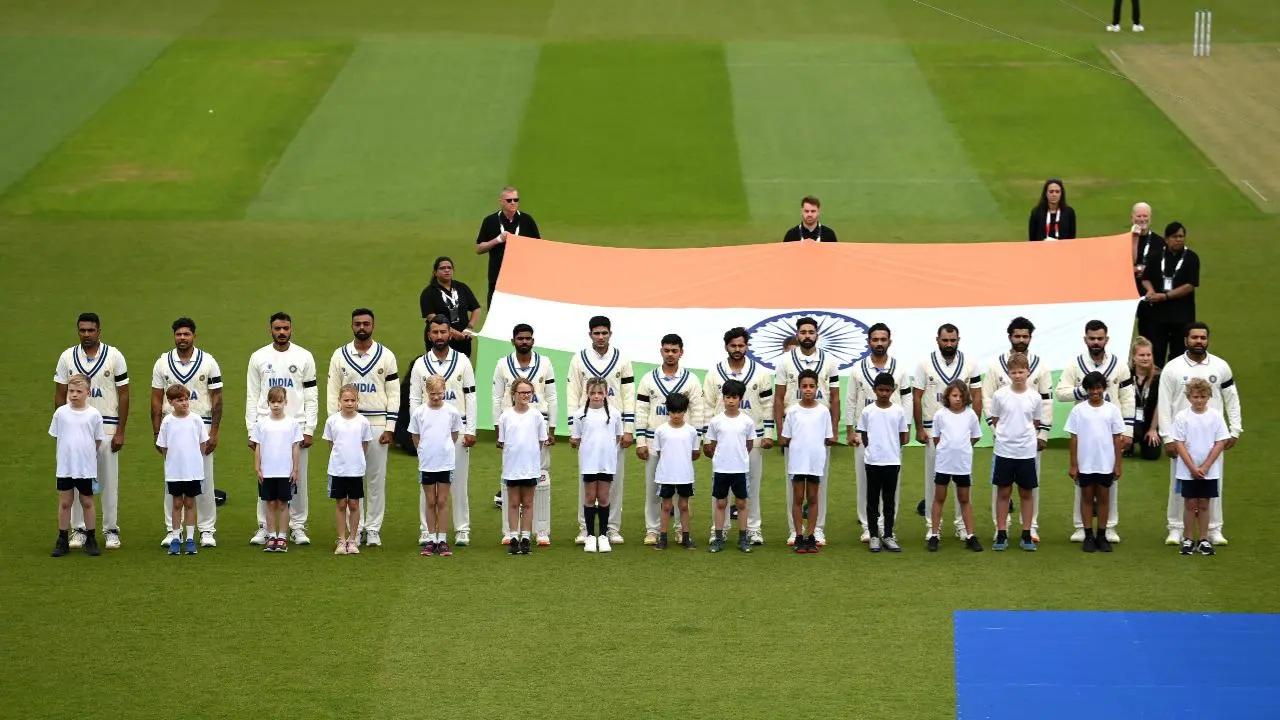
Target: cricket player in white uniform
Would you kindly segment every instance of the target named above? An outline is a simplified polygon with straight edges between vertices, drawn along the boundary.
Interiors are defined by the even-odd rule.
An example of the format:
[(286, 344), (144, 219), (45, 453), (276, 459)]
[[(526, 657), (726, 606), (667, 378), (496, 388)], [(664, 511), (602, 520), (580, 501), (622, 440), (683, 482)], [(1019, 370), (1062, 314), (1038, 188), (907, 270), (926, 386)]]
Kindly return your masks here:
[(397, 359), (392, 351), (373, 339), (376, 321), (373, 311), (367, 308), (358, 308), (352, 311), (351, 323), (353, 341), (335, 350), (328, 367), (326, 402), (327, 416), (339, 413), (339, 399), (341, 388), (349, 383), (357, 387), (359, 399), (358, 412), (368, 421), (376, 439), (365, 446), (365, 491), (359, 535), (366, 546), (381, 546), (380, 535), (386, 508), (386, 471), (389, 446), (394, 442), (394, 431), (399, 412), (400, 384)]
[[(724, 334), (724, 344), (728, 359), (718, 363), (706, 373), (703, 385), (703, 395), (708, 419), (725, 411), (721, 391), (725, 381), (736, 380), (746, 385), (746, 392), (741, 399), (740, 410), (750, 416), (756, 427), (755, 440), (748, 455), (749, 465), (748, 479), (747, 524), (748, 541), (753, 545), (763, 545), (762, 523), (760, 500), (763, 471), (763, 451), (773, 446), (776, 433), (773, 416), (774, 377), (770, 371), (746, 355), (749, 343), (749, 335), (743, 327), (734, 327)], [(711, 498), (713, 512), (715, 507), (715, 498)], [(714, 535), (714, 519), (711, 527)]]
[[(916, 431), (916, 440), (924, 446), (924, 499), (933, 498), (936, 448), (931, 440), (932, 418), (943, 406), (945, 390), (949, 384), (958, 380), (967, 381), (971, 391), (972, 408), (977, 417), (982, 417), (983, 400), (981, 378), (977, 364), (971, 360), (959, 349), (960, 335), (957, 327), (949, 322), (938, 327), (935, 340), (938, 348), (918, 364), (912, 379), (912, 396), (913, 418)], [(971, 533), (965, 528), (958, 499), (954, 499), (954, 526), (957, 537), (965, 538)], [(926, 540), (931, 534), (931, 518), (925, 512)]]
[[(1209, 405), (1209, 412), (1225, 413), (1230, 438), (1225, 442), (1227, 451), (1236, 445), (1243, 431), (1239, 396), (1231, 368), (1225, 360), (1208, 352), (1209, 346), (1209, 328), (1205, 323), (1196, 322), (1188, 325), (1184, 338), (1185, 354), (1169, 360), (1161, 372), (1157, 412), (1160, 435), (1168, 454), (1173, 457), (1172, 442), (1173, 416), (1190, 405), (1185, 393), (1185, 386), (1190, 379), (1199, 378), (1208, 382), (1212, 389)], [(1183, 504), (1174, 475), (1177, 462), (1176, 457), (1170, 464), (1171, 479), (1167, 513), (1167, 531), (1166, 544), (1179, 544), (1183, 530)], [(1219, 497), (1211, 499), (1208, 540), (1214, 545), (1229, 544), (1223, 533), (1222, 485), (1219, 481)]]
[[(100, 342), (100, 320), (97, 313), (80, 313), (77, 322), (79, 344), (67, 349), (60, 356), (54, 372), (55, 391), (54, 410), (66, 403), (67, 381), (74, 374), (84, 374), (90, 381), (88, 403), (102, 415), (104, 433), (110, 437), (110, 442), (99, 443), (97, 451), (97, 476), (102, 513), (102, 527), (106, 549), (119, 549), (121, 542), (118, 520), (118, 493), (119, 483), (118, 454), (124, 443), (129, 408), (128, 375), (126, 360), (118, 349)], [(85, 540), (85, 523), (78, 493), (73, 493), (69, 548), (82, 548)]]
[[(214, 454), (218, 440), (223, 408), (221, 369), (215, 358), (197, 347), (196, 326), (192, 318), (180, 317), (172, 323), (174, 349), (162, 354), (153, 365), (151, 385), (150, 412), (154, 438), (158, 437), (162, 419), (173, 411), (165, 393), (170, 386), (181, 385), (188, 391), (191, 414), (201, 417), (207, 429), (208, 437), (203, 456), (204, 479), (196, 504), (201, 547), (216, 547), (216, 520), (217, 506), (214, 494)], [(172, 525), (172, 496), (166, 491), (164, 495), (166, 534), (161, 546), (168, 547), (172, 540), (179, 538), (181, 529)]]
[[(617, 472), (609, 490), (609, 517), (607, 527), (607, 539), (612, 546), (622, 544), (624, 539), (620, 532), (624, 494), (625, 464), (626, 451), (634, 442), (636, 401), (636, 385), (631, 363), (618, 349), (610, 347), (611, 321), (606, 316), (594, 316), (588, 321), (591, 346), (574, 355), (570, 362), (567, 385), (567, 421), (571, 430), (576, 414), (580, 414), (587, 401), (585, 386), (588, 378), (603, 378), (607, 384), (607, 401), (620, 409), (623, 431), (618, 452)], [(584, 505), (583, 484), (578, 481), (578, 519), (579, 531), (574, 544), (584, 544), (587, 539), (583, 509)]]
[[(311, 543), (306, 531), (308, 516), (308, 456), (318, 418), (318, 391), (314, 358), (310, 352), (292, 343), (292, 321), (288, 314), (278, 311), (269, 318), (272, 343), (253, 352), (248, 363), (246, 386), (246, 426), (250, 432), (258, 419), (271, 416), (266, 394), (273, 387), (282, 387), (286, 393), (285, 414), (300, 424), (303, 433), (299, 458), (297, 490), (289, 502), (291, 538), (295, 544), (304, 545)], [(258, 529), (250, 542), (258, 546), (266, 543), (265, 503), (259, 499), (257, 506)], [(253, 450), (257, 445), (250, 438), (248, 445)]]
[[(831, 415), (832, 437), (837, 439), (841, 413), (838, 362), (817, 347), (819, 339), (818, 324), (813, 318), (803, 317), (796, 321), (798, 347), (779, 357), (776, 363), (773, 414), (776, 428), (781, 428), (787, 408), (800, 400), (798, 376), (802, 370), (814, 370), (819, 378), (815, 399), (821, 404), (827, 404)], [(825, 521), (828, 507), (827, 494), (829, 484), (830, 450), (828, 446), (827, 453), (827, 474), (820, 479), (819, 515), (813, 528), (816, 545), (825, 546)], [(788, 546), (794, 546), (796, 530), (790, 511), (792, 487), (784, 482), (788, 512)]]
[[(1006, 328), (1011, 349), (993, 358), (987, 365), (982, 382), (983, 407), (990, 408), (995, 394), (999, 389), (1012, 384), (1007, 371), (1007, 360), (1014, 353), (1022, 353), (1027, 356), (1029, 372), (1027, 383), (1028, 389), (1039, 394), (1042, 401), (1042, 416), (1052, 419), (1054, 388), (1051, 371), (1039, 357), (1028, 350), (1035, 327), (1029, 319), (1020, 316), (1013, 319)], [(1038, 519), (1040, 487), (1032, 489), (1033, 509), (1030, 530), (1033, 542), (1039, 543)], [(1042, 450), (1036, 453), (1035, 462), (1037, 481), (1040, 481)], [(1048, 441), (1050, 427), (1042, 426), (1038, 433), (1038, 440)], [(991, 505), (993, 524), (996, 525), (996, 493), (992, 493)], [(993, 421), (987, 417), (988, 426)]]
[[(1106, 350), (1109, 340), (1107, 326), (1100, 320), (1090, 320), (1085, 327), (1086, 353), (1079, 355), (1062, 370), (1054, 395), (1058, 401), (1077, 403), (1087, 400), (1087, 395), (1082, 386), (1083, 377), (1093, 371), (1101, 373), (1107, 380), (1105, 399), (1118, 405), (1125, 422), (1123, 436), (1126, 450), (1132, 444), (1135, 413), (1135, 390), (1129, 368), (1122, 354), (1110, 354)], [(1108, 542), (1117, 543), (1121, 541), (1117, 528), (1119, 515), (1118, 508), (1118, 496), (1121, 483), (1116, 482), (1111, 489), (1109, 517), (1106, 524), (1105, 536)], [(1069, 539), (1073, 542), (1083, 542), (1085, 536), (1080, 507), (1080, 489), (1076, 485), (1074, 493), (1073, 518), (1074, 530)]]
[[(513, 405), (509, 389), (516, 380), (526, 380), (534, 386), (534, 395), (530, 402), (531, 406), (540, 412), (546, 421), (548, 439), (541, 449), (541, 473), (534, 495), (534, 511), (533, 528), (538, 546), (549, 546), (551, 542), (550, 485), (551, 481), (550, 472), (551, 447), (555, 442), (555, 426), (558, 410), (558, 396), (554, 368), (550, 359), (533, 351), (534, 341), (533, 327), (521, 322), (514, 327), (512, 341), (515, 351), (495, 364), (491, 395), (492, 415), (495, 425), (502, 412)], [(503, 512), (503, 544), (508, 544), (514, 533), (507, 512)], [(504, 482), (501, 492), (504, 508), (507, 502), (507, 489)]]
[[(888, 374), (893, 377), (897, 391), (891, 395), (891, 404), (901, 407), (907, 413), (907, 399), (912, 393), (905, 364), (901, 364), (887, 352), (891, 344), (891, 330), (883, 323), (875, 323), (867, 331), (870, 352), (850, 369), (848, 386), (849, 396), (845, 404), (844, 416), (847, 442), (854, 450), (858, 518), (861, 529), (860, 542), (867, 543), (870, 538), (870, 530), (867, 526), (866, 507), (866, 482), (864, 460), (865, 449), (861, 442), (861, 433), (855, 431), (864, 407), (876, 402), (874, 382), (878, 374)], [(897, 517), (897, 507), (901, 492), (895, 495), (895, 517)], [(883, 522), (877, 531), (882, 532)]]
[[(700, 383), (693, 373), (678, 366), (683, 353), (683, 339), (677, 334), (666, 334), (661, 341), (662, 365), (641, 377), (637, 385), (635, 411), (636, 451), (638, 459), (645, 462), (645, 545), (656, 545), (660, 531), (661, 507), (655, 475), (657, 466), (657, 455), (650, 453), (649, 442), (653, 440), (656, 429), (664, 423), (667, 413), (666, 398), (673, 393), (684, 394), (690, 402), (685, 421), (697, 431), (700, 445), (709, 418)], [(691, 528), (681, 528), (676, 532), (691, 532)]]
[[(477, 403), (474, 370), (468, 357), (449, 347), (450, 327), (447, 316), (437, 315), (428, 319), (425, 334), (430, 349), (414, 362), (410, 375), (410, 413), (414, 411), (425, 401), (425, 385), (427, 378), (434, 375), (442, 378), (445, 382), (444, 400), (454, 405), (462, 417), (463, 431), (456, 442), (456, 463), (451, 485), (452, 518), (455, 534), (455, 546), (468, 546), (470, 539), (468, 480), (470, 450), (476, 443)], [(425, 494), (419, 492), (420, 528), (419, 544), (425, 546), (432, 538), (427, 523)]]

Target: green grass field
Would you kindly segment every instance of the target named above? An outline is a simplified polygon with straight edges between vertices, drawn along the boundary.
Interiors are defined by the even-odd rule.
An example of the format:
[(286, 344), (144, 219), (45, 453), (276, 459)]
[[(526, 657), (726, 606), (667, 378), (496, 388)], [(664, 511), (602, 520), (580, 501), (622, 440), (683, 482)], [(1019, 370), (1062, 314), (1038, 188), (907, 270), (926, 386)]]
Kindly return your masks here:
[[(1280, 395), (1267, 382), (1280, 367), (1271, 311), (1280, 220), (1221, 168), (1222, 136), (1202, 136), (1148, 98), (1182, 82), (1170, 73), (1138, 88), (1121, 61), (1189, 45), (1193, 7), (1214, 5), (1216, 63), (1256, 48), (1237, 90), (1280, 84), (1280, 6), (1265, 0), (1171, 1), (1147, 9), (1145, 35), (1103, 33), (1106, 0), (1031, 3), (932, 0), (931, 4), (1082, 61), (1084, 65), (905, 0), (769, 2), (574, 0), (451, 3), (201, 0), (186, 3), (0, 0), (0, 287), (15, 331), (0, 362), (6, 529), (0, 548), (0, 662), (7, 670), (1, 717), (160, 717), (512, 716), (941, 718), (955, 715), (951, 612), (972, 607), (1280, 612), (1280, 584), (1267, 533)], [(575, 458), (563, 443), (553, 453), (555, 548), (518, 561), (501, 554), (498, 512), (489, 506), (499, 457), (487, 432), (471, 461), (473, 545), (450, 560), (418, 558), (412, 459), (393, 454), (384, 547), (352, 558), (331, 558), (332, 509), (322, 495), (325, 452), (311, 460), (313, 546), (268, 559), (246, 543), (254, 528), (251, 457), (242, 443), (243, 367), (277, 308), (293, 313), (297, 339), (324, 366), (358, 304), (378, 310), (378, 336), (406, 362), (421, 351), (416, 299), (436, 255), (453, 255), (462, 279), (482, 289), (485, 263), (471, 253), (475, 227), (503, 184), (516, 183), (547, 238), (583, 243), (671, 247), (772, 241), (795, 220), (798, 197), (815, 192), (842, 240), (896, 242), (1019, 240), (1043, 178), (1063, 176), (1084, 236), (1124, 231), (1132, 201), (1151, 201), (1158, 225), (1181, 219), (1204, 266), (1199, 312), (1214, 327), (1213, 350), (1232, 362), (1243, 399), (1246, 434), (1227, 462), (1229, 546), (1216, 558), (1186, 560), (1162, 545), (1166, 465), (1130, 463), (1123, 481), (1123, 542), (1112, 556), (1086, 556), (1068, 542), (1070, 493), (1063, 446), (1046, 454), (1042, 552), (969, 555), (951, 540), (937, 556), (924, 553), (916, 515), (921, 455), (906, 455), (902, 556), (870, 556), (856, 540), (851, 452), (836, 452), (827, 552), (811, 559), (787, 554), (778, 457), (767, 462), (766, 548), (748, 557), (641, 548), (641, 482), (628, 483), (625, 546), (602, 558), (572, 548)], [(88, 309), (103, 315), (103, 338), (129, 357), (135, 400), (121, 461), (122, 549), (99, 559), (46, 557), (54, 538), (53, 443), (45, 434), (57, 353), (75, 342), (74, 316)], [(192, 315), (229, 380), (217, 483), (233, 496), (219, 514), (219, 548), (177, 561), (161, 552), (161, 460), (148, 446), (147, 377), (177, 315)], [(1275, 126), (1239, 142), (1280, 154)], [(976, 491), (980, 536), (990, 538), (986, 487)], [(707, 523), (706, 483), (694, 507), (699, 528)], [(1034, 641), (1012, 662), (1045, 662)]]

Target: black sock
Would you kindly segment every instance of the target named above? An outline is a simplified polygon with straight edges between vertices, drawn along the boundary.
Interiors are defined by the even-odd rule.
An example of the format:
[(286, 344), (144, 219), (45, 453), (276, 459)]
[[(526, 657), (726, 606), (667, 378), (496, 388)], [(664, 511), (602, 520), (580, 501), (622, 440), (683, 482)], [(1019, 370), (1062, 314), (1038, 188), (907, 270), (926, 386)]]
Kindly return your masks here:
[(1030, 530), (1023, 529), (1021, 533), (1021, 539), (1025, 542), (1031, 542), (1031, 535)]
[(1091, 528), (1085, 528), (1084, 531), (1086, 540), (1094, 537), (1094, 530)]
[(997, 531), (997, 539), (1002, 541), (1006, 541), (1008, 537), (1007, 530), (1002, 529)]
[(595, 530), (596, 508), (589, 505), (584, 505), (584, 517), (586, 533), (589, 536), (595, 536)]
[(599, 505), (596, 510), (597, 513), (598, 535), (606, 535), (608, 530), (609, 509), (609, 505)]
[(67, 530), (59, 530), (58, 534), (59, 538), (64, 540), (68, 539), (69, 531)]

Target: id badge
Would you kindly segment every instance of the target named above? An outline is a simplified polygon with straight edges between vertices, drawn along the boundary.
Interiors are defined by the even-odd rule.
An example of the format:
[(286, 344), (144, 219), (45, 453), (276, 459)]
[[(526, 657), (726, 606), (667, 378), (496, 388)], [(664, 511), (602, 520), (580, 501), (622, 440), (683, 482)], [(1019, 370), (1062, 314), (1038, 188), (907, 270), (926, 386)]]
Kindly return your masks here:
[(1173, 287), (1173, 277), (1163, 277), (1163, 291), (1166, 292), (1172, 291)]
[(1145, 423), (1145, 413), (1143, 408), (1140, 407), (1135, 410), (1135, 422), (1140, 423)]

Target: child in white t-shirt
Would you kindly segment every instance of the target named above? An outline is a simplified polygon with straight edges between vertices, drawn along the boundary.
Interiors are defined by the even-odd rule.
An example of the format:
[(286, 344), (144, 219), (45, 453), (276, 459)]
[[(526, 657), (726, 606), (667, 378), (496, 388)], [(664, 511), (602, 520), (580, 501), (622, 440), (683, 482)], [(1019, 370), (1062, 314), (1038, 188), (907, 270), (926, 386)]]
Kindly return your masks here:
[(692, 527), (690, 520), (689, 499), (694, 493), (694, 463), (700, 455), (700, 444), (697, 430), (686, 422), (689, 400), (685, 394), (674, 392), (666, 397), (667, 422), (655, 429), (650, 448), (656, 455), (655, 480), (658, 496), (662, 499), (659, 537), (655, 547), (664, 551), (668, 545), (668, 534), (673, 508), (678, 507), (680, 515), (681, 538), (680, 546), (692, 550), (695, 546), (688, 529)]
[[(190, 413), (190, 390), (180, 383), (167, 388), (165, 395), (172, 408), (172, 413), (164, 417), (155, 441), (156, 446), (164, 457), (164, 473), (167, 490), (172, 499), (172, 525), (176, 530), (186, 526), (185, 552), (189, 555), (197, 554), (196, 534), (197, 518), (195, 498), (201, 494), (204, 477), (204, 449), (210, 436), (202, 418)], [(177, 556), (183, 547), (179, 532), (175, 531), (168, 548), (168, 554)]]
[[(820, 552), (814, 533), (816, 520), (820, 515), (820, 482), (826, 471), (827, 449), (834, 439), (829, 410), (817, 402), (816, 396), (819, 379), (815, 371), (806, 368), (797, 375), (797, 386), (801, 399), (787, 408), (778, 444), (784, 449), (787, 475), (791, 483), (791, 508), (793, 523), (797, 533), (793, 552), (799, 554)], [(807, 503), (809, 516), (804, 520), (804, 508)]]
[(1011, 384), (997, 390), (987, 411), (994, 428), (994, 462), (992, 482), (997, 488), (996, 512), (998, 529), (992, 550), (1003, 551), (1008, 547), (1007, 523), (1013, 484), (1018, 486), (1022, 524), (1020, 547), (1025, 551), (1034, 551), (1038, 548), (1030, 531), (1034, 509), (1034, 489), (1039, 486), (1035, 465), (1036, 453), (1043, 448), (1044, 442), (1037, 437), (1039, 429), (1051, 421), (1045, 417), (1041, 395), (1028, 388), (1027, 381), (1030, 373), (1028, 359), (1024, 353), (1013, 352), (1006, 362), (1006, 370)]
[(426, 557), (436, 555), (449, 558), (453, 553), (447, 541), (448, 524), (450, 516), (448, 512), (453, 472), (456, 468), (456, 443), (459, 432), (463, 430), (461, 415), (454, 404), (443, 402), (447, 384), (441, 376), (431, 374), (425, 382), (427, 402), (419, 406), (411, 416), (408, 430), (411, 435), (417, 452), (420, 483), (426, 508), (427, 538), (419, 554)]
[(83, 546), (86, 554), (93, 556), (101, 555), (95, 532), (95, 511), (93, 498), (97, 483), (97, 453), (99, 445), (106, 439), (101, 413), (86, 403), (90, 387), (88, 378), (81, 374), (70, 375), (67, 381), (67, 403), (55, 410), (48, 432), (56, 441), (56, 485), (59, 496), (58, 522), (59, 532), (51, 557), (61, 557), (69, 552), (69, 531), (71, 510), (77, 491), (85, 523), (86, 540)]
[(590, 378), (585, 385), (587, 402), (580, 415), (571, 426), (570, 446), (578, 451), (580, 476), (583, 484), (584, 505), (583, 512), (587, 535), (583, 551), (590, 553), (612, 551), (607, 535), (607, 526), (609, 514), (609, 493), (617, 468), (618, 452), (623, 432), (620, 413), (610, 406), (607, 400), (608, 384), (604, 378)]
[(1215, 549), (1208, 539), (1211, 499), (1219, 496), (1223, 465), (1222, 456), (1230, 435), (1221, 413), (1210, 409), (1208, 405), (1212, 396), (1212, 387), (1203, 378), (1193, 378), (1187, 382), (1185, 390), (1190, 406), (1177, 413), (1174, 418), (1172, 436), (1178, 460), (1175, 473), (1184, 501), (1184, 535), (1180, 550), (1181, 555), (1192, 555), (1195, 529), (1198, 523), (1200, 540), (1196, 548), (1201, 555), (1215, 555)]
[(931, 529), (926, 548), (932, 552), (938, 550), (940, 543), (940, 524), (949, 484), (954, 483), (964, 525), (968, 532), (965, 542), (966, 548), (979, 553), (984, 549), (973, 530), (971, 498), (973, 447), (982, 436), (980, 420), (971, 407), (971, 397), (967, 380), (956, 380), (946, 387), (943, 394), (943, 406), (933, 415), (931, 440), (935, 447), (934, 476), (934, 491), (931, 510)]
[(302, 427), (298, 422), (285, 414), (287, 395), (285, 388), (276, 386), (268, 389), (267, 398), (270, 415), (257, 420), (250, 430), (250, 439), (255, 445), (254, 465), (258, 481), (259, 498), (267, 504), (266, 513), (267, 541), (263, 552), (287, 552), (286, 530), (288, 506), (293, 494), (293, 489), (299, 479), (300, 444), (303, 439)]
[(502, 451), (502, 478), (508, 489), (508, 522), (513, 531), (519, 528), (519, 542), (513, 539), (508, 546), (508, 554), (530, 554), (534, 495), (542, 471), (541, 448), (548, 444), (548, 425), (542, 414), (530, 406), (534, 393), (534, 387), (528, 380), (520, 379), (511, 384), (512, 406), (503, 412), (497, 422), (498, 437), (497, 444)]
[[(1108, 381), (1100, 372), (1094, 371), (1086, 374), (1082, 380), (1082, 387), (1087, 395), (1087, 401), (1074, 406), (1064, 427), (1070, 435), (1069, 448), (1069, 476), (1079, 486), (1081, 493), (1081, 516), (1085, 521), (1083, 552), (1113, 552), (1112, 544), (1106, 539), (1105, 527), (1110, 510), (1111, 487), (1122, 475), (1123, 434), (1126, 425), (1119, 408), (1105, 399)], [(1096, 534), (1093, 527), (1095, 515), (1097, 519)]]
[(373, 437), (371, 427), (367, 419), (359, 413), (359, 390), (355, 384), (346, 384), (339, 389), (339, 414), (327, 417), (322, 437), (332, 445), (327, 472), (329, 476), (329, 497), (337, 502), (335, 512), (337, 537), (334, 555), (359, 554), (360, 501), (364, 496), (364, 477), (366, 470), (366, 450)]
[(721, 392), (725, 409), (708, 421), (706, 455), (712, 459), (713, 483), (712, 495), (715, 500), (714, 536), (709, 548), (712, 553), (722, 551), (725, 546), (725, 529), (729, 491), (733, 493), (737, 510), (739, 531), (737, 546), (741, 552), (750, 553), (751, 549), (747, 528), (748, 475), (750, 468), (749, 454), (753, 447), (756, 429), (754, 420), (740, 409), (742, 398), (747, 388), (742, 381), (731, 379), (724, 382)]
[[(875, 379), (873, 387), (876, 397), (876, 402), (866, 407), (860, 416), (856, 428), (862, 437), (866, 483), (866, 506), (867, 526), (871, 532), (868, 544), (869, 550), (874, 553), (883, 549), (892, 552), (901, 552), (901, 547), (894, 534), (895, 501), (901, 466), (901, 447), (909, 441), (909, 425), (902, 407), (892, 402), (892, 395), (896, 388), (896, 382), (890, 373), (880, 373)], [(881, 527), (880, 514), (881, 506), (884, 514), (882, 529), (877, 537), (877, 530)]]

